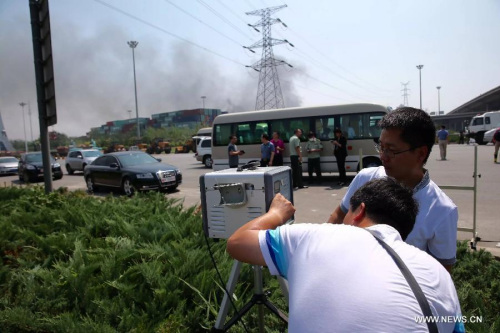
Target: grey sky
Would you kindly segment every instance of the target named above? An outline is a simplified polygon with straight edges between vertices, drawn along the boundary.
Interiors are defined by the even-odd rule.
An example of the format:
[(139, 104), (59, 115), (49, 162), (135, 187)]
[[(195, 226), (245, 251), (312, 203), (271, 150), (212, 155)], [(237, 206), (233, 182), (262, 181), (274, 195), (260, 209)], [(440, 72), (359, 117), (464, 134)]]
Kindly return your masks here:
[[(273, 37), (291, 41), (296, 47), (281, 45), (274, 48), (275, 55), (293, 65), (293, 69), (280, 68), (280, 78), (286, 106), (338, 104), (357, 102), (373, 102), (395, 107), (403, 102), (401, 82), (410, 81), (409, 105), (419, 106), (418, 71), (416, 65), (423, 64), (422, 75), (423, 109), (437, 111), (437, 86), (441, 86), (441, 109), (447, 112), (488, 90), (500, 85), (500, 45), (497, 41), (500, 30), (500, 0), (415, 0), (302, 1), (248, 0), (244, 1), (212, 0), (185, 1), (175, 0), (50, 0), (58, 121), (54, 129), (72, 136), (81, 135), (107, 121), (128, 118), (127, 110), (134, 110), (132, 53), (126, 42), (137, 39), (136, 64), (140, 116), (149, 116), (154, 113), (202, 107), (201, 96), (207, 96), (205, 106), (232, 111), (253, 110), (259, 74), (246, 68), (260, 58), (260, 49), (254, 55), (242, 48), (258, 41), (262, 35), (245, 25), (258, 21), (259, 17), (244, 15), (249, 11), (285, 3), (289, 6), (274, 14), (288, 25), (288, 29), (278, 25), (273, 26)], [(0, 0), (0, 110), (10, 139), (24, 138), (20, 102), (31, 102), (33, 137), (39, 136), (28, 0)], [(30, 140), (29, 117), (25, 106), (27, 132)]]

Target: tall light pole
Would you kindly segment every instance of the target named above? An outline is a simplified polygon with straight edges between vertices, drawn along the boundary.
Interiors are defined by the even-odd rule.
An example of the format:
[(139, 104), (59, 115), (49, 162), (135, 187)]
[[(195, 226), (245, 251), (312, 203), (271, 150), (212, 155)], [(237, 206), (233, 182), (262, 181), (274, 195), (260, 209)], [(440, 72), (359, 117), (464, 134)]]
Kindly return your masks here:
[(137, 129), (137, 136), (139, 140), (140, 138), (140, 128), (138, 112), (137, 90), (136, 81), (135, 61), (135, 53), (134, 51), (138, 44), (138, 42), (136, 41), (128, 41), (127, 44), (132, 48), (133, 60), (133, 66), (134, 80), (135, 100), (136, 111)]
[(436, 87), (438, 91), (438, 116), (440, 113), (440, 92), (441, 86), (438, 86)]
[(421, 70), (423, 67), (423, 65), (417, 65), (416, 67), (419, 71), (419, 77), (420, 93), (420, 108), (422, 111), (422, 93), (421, 76)]
[(31, 111), (30, 104), (28, 101), (28, 113), (30, 121), (30, 127), (31, 139), (32, 143), (34, 141), (33, 138), (33, 132), (32, 127), (31, 114), (32, 116)]
[(205, 102), (206, 96), (201, 96), (203, 104), (203, 109), (205, 109)]
[(127, 110), (127, 111), (129, 114), (129, 119), (131, 119), (131, 116), (132, 110)]
[(28, 152), (28, 147), (26, 133), (25, 117), (24, 112), (24, 106), (27, 105), (26, 103), (22, 102), (18, 104), (22, 107), (23, 123), (24, 132), (25, 146), (25, 152)]

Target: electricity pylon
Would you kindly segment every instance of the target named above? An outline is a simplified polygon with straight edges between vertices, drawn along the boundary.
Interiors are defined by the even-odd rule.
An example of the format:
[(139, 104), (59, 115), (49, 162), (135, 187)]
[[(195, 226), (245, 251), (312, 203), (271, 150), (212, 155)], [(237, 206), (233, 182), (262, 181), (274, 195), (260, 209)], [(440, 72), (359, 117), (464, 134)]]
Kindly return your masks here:
[(263, 48), (261, 59), (249, 67), (259, 72), (259, 80), (255, 110), (283, 108), (285, 106), (276, 66), (281, 65), (287, 65), (293, 67), (284, 61), (275, 59), (272, 46), (286, 43), (293, 47), (293, 44), (286, 40), (279, 40), (271, 37), (271, 24), (280, 23), (287, 27), (280, 19), (272, 19), (270, 15), (287, 6), (282, 4), (281, 6), (271, 7), (245, 13), (251, 15), (261, 16), (261, 19), (256, 23), (250, 26), (257, 30), (256, 27), (261, 26), (262, 28), (263, 38), (258, 42), (246, 48), (250, 50), (256, 48)]

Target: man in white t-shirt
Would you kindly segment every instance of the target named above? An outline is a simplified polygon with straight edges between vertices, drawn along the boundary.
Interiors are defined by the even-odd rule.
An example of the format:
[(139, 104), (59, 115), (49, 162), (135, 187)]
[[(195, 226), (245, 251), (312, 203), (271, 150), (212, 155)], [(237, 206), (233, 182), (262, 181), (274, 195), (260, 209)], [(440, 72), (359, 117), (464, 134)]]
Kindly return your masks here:
[(414, 197), (419, 204), (420, 208), (415, 225), (406, 242), (417, 247), (433, 256), (449, 271), (456, 260), (456, 251), (458, 212), (456, 206), (448, 196), (430, 179), (428, 171), (424, 167), (431, 152), (435, 139), (435, 127), (429, 115), (423, 111), (415, 108), (403, 107), (385, 115), (379, 124), (382, 130), (378, 143), (376, 147), (379, 152), (383, 167), (363, 169), (354, 179), (340, 204), (331, 215), (328, 222), (341, 224), (348, 210), (350, 198), (357, 189), (369, 180), (389, 176), (413, 189)]
[(274, 198), (268, 213), (251, 221), (239, 229), (228, 239), (227, 250), (237, 260), (257, 265), (267, 265), (271, 273), (287, 278), (289, 286), (289, 332), (424, 332), (428, 332), (427, 325), (421, 321), (423, 313), (413, 292), (392, 257), (365, 228), (376, 234), (398, 254), (409, 269), (425, 295), (434, 316), (451, 319), (439, 320), (437, 325), (440, 332), (464, 332), (463, 324), (453, 322), (461, 316), (460, 306), (452, 278), (442, 265), (429, 255), (403, 241), (412, 229), (418, 209), (416, 202), (412, 197), (412, 191), (391, 178), (381, 178), (368, 182), (351, 197), (350, 207), (342, 225), (326, 224), (305, 224), (283, 225), (293, 214), (295, 209), (289, 201), (279, 194)]

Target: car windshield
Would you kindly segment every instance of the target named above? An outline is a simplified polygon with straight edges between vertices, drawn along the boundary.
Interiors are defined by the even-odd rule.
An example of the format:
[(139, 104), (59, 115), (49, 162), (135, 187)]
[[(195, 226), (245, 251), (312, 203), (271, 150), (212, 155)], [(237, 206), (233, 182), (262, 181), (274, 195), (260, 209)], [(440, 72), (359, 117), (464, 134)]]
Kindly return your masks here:
[[(26, 155), (26, 161), (27, 163), (42, 162), (42, 154), (28, 154), (30, 155)], [(50, 158), (51, 163), (54, 163), (55, 161), (53, 157), (51, 155)]]
[(16, 162), (17, 164), (18, 160), (16, 158), (12, 157), (7, 157), (5, 158), (0, 158), (0, 163), (12, 163)]
[(117, 156), (121, 163), (123, 167), (135, 166), (138, 165), (149, 164), (160, 163), (156, 159), (148, 154), (144, 153), (130, 153), (132, 154), (121, 155)]
[(102, 153), (96, 150), (97, 151), (83, 151), (83, 156), (86, 157), (98, 157), (102, 155)]

